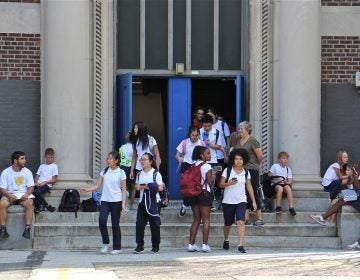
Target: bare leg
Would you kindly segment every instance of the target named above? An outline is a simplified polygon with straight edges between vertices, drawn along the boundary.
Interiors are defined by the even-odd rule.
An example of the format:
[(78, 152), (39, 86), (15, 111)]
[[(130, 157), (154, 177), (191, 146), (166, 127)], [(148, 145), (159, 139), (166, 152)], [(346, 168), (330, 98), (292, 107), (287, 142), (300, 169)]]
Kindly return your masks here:
[(285, 194), (286, 192), (288, 202), (289, 208), (293, 208), (293, 193), (291, 187), (289, 185), (285, 185), (284, 188)]
[(6, 225), (7, 221), (7, 209), (10, 205), (10, 202), (7, 200), (2, 199), (1, 201), (0, 199), (0, 225)]
[(329, 217), (333, 214), (338, 212), (342, 207), (342, 206), (346, 204), (346, 203), (343, 199), (339, 199), (335, 204), (331, 206), (331, 207), (327, 212), (322, 215), (323, 218), (326, 219)]
[(281, 186), (277, 185), (275, 188), (276, 196), (276, 207), (280, 207), (281, 206), (281, 202), (283, 194), (284, 188)]
[(25, 223), (26, 225), (30, 225), (32, 224), (33, 214), (33, 201), (32, 199), (28, 199), (24, 201), (20, 204), (25, 208)]
[(189, 243), (191, 244), (195, 244), (196, 237), (199, 226), (200, 226), (201, 216), (199, 205), (195, 205), (191, 206), (193, 214), (193, 222), (190, 229), (190, 238)]
[(231, 226), (226, 225), (225, 224), (223, 228), (224, 234), (224, 239), (227, 240), (228, 240), (230, 231), (231, 230)]
[(210, 217), (211, 207), (205, 206), (199, 206), (200, 211), (201, 213), (201, 217), (203, 224), (203, 244), (208, 244), (208, 240), (210, 228)]
[(240, 220), (239, 220), (237, 221), (236, 221), (238, 233), (239, 245), (239, 246), (243, 246), (244, 242), (245, 230), (245, 226), (244, 221)]

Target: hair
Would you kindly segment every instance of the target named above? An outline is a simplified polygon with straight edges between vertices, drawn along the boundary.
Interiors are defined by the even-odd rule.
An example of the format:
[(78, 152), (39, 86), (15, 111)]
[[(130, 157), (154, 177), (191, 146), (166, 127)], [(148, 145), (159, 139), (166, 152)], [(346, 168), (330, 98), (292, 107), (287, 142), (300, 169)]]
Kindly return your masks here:
[[(149, 142), (148, 135), (147, 126), (145, 122), (143, 121), (138, 121), (134, 123), (131, 133), (130, 137), (130, 141), (133, 145), (134, 149), (136, 149), (136, 145), (138, 140), (139, 140), (139, 144), (141, 144), (142, 148), (145, 149), (149, 146)], [(138, 132), (136, 136), (134, 132), (134, 127), (137, 126), (138, 128)]]
[(45, 151), (45, 156), (48, 155), (54, 156), (55, 152), (53, 148), (47, 148)]
[(147, 152), (142, 155), (142, 156), (146, 155), (151, 163), (151, 167), (155, 169), (156, 171), (157, 169), (156, 164), (154, 160), (154, 156), (150, 153)]
[(247, 121), (242, 121), (244, 122), (240, 122), (239, 125), (240, 126), (244, 126), (246, 130), (247, 130), (250, 135), (252, 131), (252, 125), (251, 123)]
[(283, 151), (284, 152), (279, 152), (277, 158), (279, 159), (284, 156), (288, 158), (289, 158), (289, 154), (288, 153)]
[(194, 109), (194, 113), (195, 113), (199, 110), (205, 111), (203, 107), (201, 106), (196, 106)]
[(11, 158), (12, 163), (14, 163), (15, 160), (18, 160), (21, 156), (25, 156), (25, 153), (21, 151), (16, 151), (12, 153)]
[(203, 123), (209, 123), (213, 124), (214, 120), (212, 116), (209, 114), (205, 114), (202, 120)]
[(338, 163), (341, 165), (342, 161), (342, 157), (344, 153), (347, 153), (348, 155), (347, 151), (343, 150), (339, 150), (337, 153), (337, 157), (336, 158)]
[(203, 159), (201, 157), (201, 155), (203, 155), (208, 148), (207, 148), (203, 146), (195, 146), (195, 147), (192, 154), (192, 160), (194, 161)]
[(191, 125), (188, 130), (188, 136), (189, 138), (192, 132), (198, 132), (196, 133), (200, 134), (200, 132), (199, 128), (195, 127), (196, 126)]
[(112, 156), (113, 159), (120, 161), (120, 156), (119, 152), (115, 151), (113, 151), (111, 152), (107, 155)]
[(229, 155), (228, 164), (229, 167), (233, 166), (235, 163), (235, 157), (237, 156), (241, 156), (243, 160), (243, 163), (244, 165), (247, 164), (250, 158), (248, 151), (244, 149), (240, 148), (236, 148), (232, 150)]

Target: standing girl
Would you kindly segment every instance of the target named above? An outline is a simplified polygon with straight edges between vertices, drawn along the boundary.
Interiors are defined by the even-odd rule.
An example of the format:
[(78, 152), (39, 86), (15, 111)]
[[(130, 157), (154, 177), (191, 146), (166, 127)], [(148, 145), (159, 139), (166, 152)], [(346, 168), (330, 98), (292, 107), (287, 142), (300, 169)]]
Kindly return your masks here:
[(92, 187), (79, 189), (82, 192), (92, 192), (98, 189), (102, 186), (101, 205), (100, 204), (99, 226), (103, 243), (100, 253), (107, 253), (110, 241), (107, 226), (108, 214), (111, 213), (111, 219), (113, 235), (113, 249), (110, 254), (117, 254), (121, 253), (121, 233), (119, 224), (120, 222), (120, 216), (125, 208), (126, 194), (126, 176), (123, 170), (119, 168), (118, 164), (119, 164), (120, 157), (118, 152), (114, 151), (109, 153), (107, 157), (107, 167), (100, 172), (100, 176), (96, 182)]
[(159, 252), (160, 238), (160, 228), (161, 222), (157, 204), (159, 197), (159, 191), (163, 191), (163, 183), (161, 174), (155, 169), (153, 156), (149, 153), (144, 153), (141, 157), (140, 161), (141, 163), (142, 169), (136, 177), (135, 186), (136, 190), (140, 191), (139, 206), (138, 204), (136, 223), (136, 240), (137, 246), (134, 251), (134, 253), (139, 254), (144, 251), (144, 235), (145, 227), (148, 221), (150, 225), (152, 246), (151, 252), (155, 253)]
[(209, 149), (205, 147), (201, 146), (196, 146), (193, 151), (192, 160), (195, 161), (195, 165), (197, 166), (201, 164), (201, 185), (203, 186), (203, 190), (201, 194), (195, 197), (189, 197), (189, 203), (191, 206), (193, 214), (193, 222), (190, 229), (190, 241), (188, 247), (188, 252), (193, 252), (200, 251), (200, 249), (195, 243), (197, 233), (201, 220), (203, 224), (203, 242), (202, 246), (201, 251), (206, 252), (211, 252), (211, 248), (208, 244), (208, 240), (210, 228), (210, 212), (212, 204), (214, 197), (211, 188), (214, 183), (215, 179), (215, 174), (212, 173), (211, 165), (205, 162), (211, 160), (211, 154)]
[[(180, 174), (183, 174), (193, 163), (192, 157), (193, 151), (196, 146), (205, 146), (205, 143), (201, 140), (199, 138), (200, 132), (199, 128), (190, 125), (188, 133), (188, 138), (181, 141), (177, 148), (176, 147), (177, 152), (175, 157), (179, 163), (180, 167)], [(180, 208), (179, 216), (182, 217), (185, 215), (188, 206), (190, 205), (187, 198), (184, 197), (182, 206)]]
[(130, 199), (129, 208), (125, 209), (126, 211), (134, 209), (133, 208), (133, 207), (136, 191), (133, 182), (130, 178), (131, 162), (132, 164), (133, 148), (132, 144), (130, 141), (130, 133), (129, 131), (125, 137), (126, 141), (126, 143), (122, 145), (119, 149), (120, 159), (120, 168), (125, 171), (126, 177), (126, 183), (128, 192), (130, 192)]
[(251, 199), (253, 208), (256, 212), (257, 207), (252, 186), (250, 181), (251, 177), (249, 172), (243, 167), (249, 161), (249, 153), (244, 149), (233, 149), (229, 156), (228, 167), (223, 171), (219, 186), (225, 189), (222, 204), (224, 220), (224, 235), (223, 250), (229, 250), (229, 234), (233, 223), (236, 222), (239, 242), (238, 247), (238, 252), (243, 253), (247, 253), (244, 247), (245, 225), (245, 215), (247, 204), (246, 189)]
[(155, 158), (155, 162), (157, 170), (160, 170), (161, 159), (157, 143), (154, 137), (150, 136), (148, 133), (146, 124), (142, 121), (138, 121), (140, 122), (135, 122), (132, 130), (130, 136), (130, 140), (133, 145), (133, 154), (130, 173), (130, 179), (134, 179), (137, 173), (141, 172), (142, 166), (140, 160), (141, 156), (146, 153), (150, 153)]

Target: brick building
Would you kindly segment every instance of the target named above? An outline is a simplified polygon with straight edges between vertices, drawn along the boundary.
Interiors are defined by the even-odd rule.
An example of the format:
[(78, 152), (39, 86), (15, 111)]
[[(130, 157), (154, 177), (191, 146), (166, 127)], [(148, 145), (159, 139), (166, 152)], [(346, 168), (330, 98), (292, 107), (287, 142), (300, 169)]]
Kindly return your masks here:
[[(235, 125), (240, 119), (249, 119), (254, 125), (254, 134), (261, 142), (266, 159), (263, 164), (264, 171), (273, 161), (280, 150), (287, 150), (291, 157), (290, 163), (297, 179), (304, 186), (319, 182), (319, 178), (328, 164), (335, 160), (336, 150), (347, 149), (353, 161), (360, 162), (360, 153), (357, 149), (360, 95), (354, 84), (355, 71), (360, 71), (360, 0), (297, 0), (289, 1), (253, 0), (245, 1), (215, 0), (197, 1), (159, 0), (77, 1), (46, 0), (0, 1), (0, 145), (0, 170), (9, 165), (11, 152), (20, 148), (28, 154), (28, 166), (34, 171), (41, 160), (43, 151), (47, 146), (56, 149), (61, 182), (86, 181), (97, 175), (108, 152), (120, 144), (121, 136), (136, 119), (145, 118), (159, 142), (168, 179), (172, 182), (174, 147), (184, 135), (178, 128), (189, 123), (194, 103), (200, 103), (203, 92), (210, 103), (219, 106), (230, 122)], [(130, 73), (127, 82), (132, 89), (131, 101), (122, 98), (120, 77)], [(184, 75), (176, 75), (176, 63), (184, 63)], [(153, 119), (144, 113), (150, 104), (157, 114)], [(186, 93), (175, 97), (168, 91), (171, 86)], [(121, 115), (128, 108), (133, 109), (129, 115)]]

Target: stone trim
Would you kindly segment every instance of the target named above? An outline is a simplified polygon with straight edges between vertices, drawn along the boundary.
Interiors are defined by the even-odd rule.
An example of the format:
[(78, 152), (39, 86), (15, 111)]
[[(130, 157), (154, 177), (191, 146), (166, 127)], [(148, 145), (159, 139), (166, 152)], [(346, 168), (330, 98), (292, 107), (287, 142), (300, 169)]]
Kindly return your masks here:
[(358, 0), (321, 0), (321, 5), (324, 6), (360, 6), (360, 1)]

